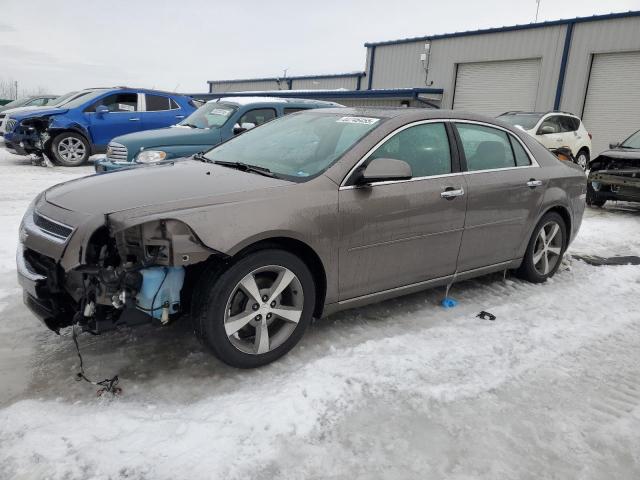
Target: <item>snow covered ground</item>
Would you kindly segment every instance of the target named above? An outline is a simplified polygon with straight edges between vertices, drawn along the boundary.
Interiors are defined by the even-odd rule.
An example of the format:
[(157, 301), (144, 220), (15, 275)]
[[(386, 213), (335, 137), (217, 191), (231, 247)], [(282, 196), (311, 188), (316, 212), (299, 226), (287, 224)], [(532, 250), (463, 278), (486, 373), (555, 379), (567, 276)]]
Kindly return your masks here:
[[(118, 373), (125, 393), (119, 398), (96, 398), (92, 386), (72, 380), (79, 363), (68, 331), (59, 337), (43, 328), (22, 305), (15, 277), (14, 254), (20, 217), (33, 196), (49, 185), (92, 172), (90, 167), (72, 169), (32, 167), (28, 160), (0, 151), (0, 360), (0, 479), (327, 479), (404, 479), (449, 478), (453, 479), (640, 478), (640, 266), (591, 266), (569, 257), (559, 275), (542, 286), (494, 275), (456, 285), (451, 292), (460, 305), (448, 311), (439, 307), (442, 288), (335, 315), (313, 324), (299, 346), (277, 363), (255, 371), (237, 371), (221, 364), (200, 348), (186, 325), (177, 324), (164, 328), (141, 327), (96, 337), (80, 336), (88, 375), (100, 379)], [(640, 254), (640, 205), (622, 204), (588, 210), (581, 232), (569, 252), (604, 256)], [(493, 323), (475, 317), (483, 309), (498, 316)]]

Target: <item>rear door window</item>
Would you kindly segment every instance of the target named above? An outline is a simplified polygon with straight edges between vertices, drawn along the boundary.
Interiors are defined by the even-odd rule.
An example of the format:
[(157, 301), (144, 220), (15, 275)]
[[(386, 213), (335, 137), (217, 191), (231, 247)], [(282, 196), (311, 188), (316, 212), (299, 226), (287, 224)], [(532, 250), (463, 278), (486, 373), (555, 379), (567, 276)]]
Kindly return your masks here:
[(411, 167), (413, 177), (424, 177), (451, 173), (452, 169), (451, 156), (447, 132), (443, 123), (427, 123), (406, 128), (389, 139), (372, 154), (368, 159), (385, 158), (390, 158), (406, 161)]
[(171, 106), (170, 99), (167, 97), (159, 95), (145, 94), (146, 106), (146, 111), (163, 111), (170, 110)]
[(550, 127), (554, 130), (550, 133), (556, 134), (562, 132), (562, 118), (564, 117), (558, 116), (550, 116), (545, 119), (541, 124), (539, 128), (537, 133), (541, 135), (543, 127)]
[(274, 119), (276, 117), (276, 113), (274, 109), (266, 108), (262, 109), (257, 109), (251, 110), (247, 112), (240, 118), (239, 122), (240, 124), (247, 123), (251, 123), (257, 126), (261, 125), (269, 121)]
[(504, 131), (494, 128), (481, 125), (457, 123), (456, 128), (460, 137), (467, 166), (468, 171), (476, 171), (515, 167), (516, 163), (508, 134)]

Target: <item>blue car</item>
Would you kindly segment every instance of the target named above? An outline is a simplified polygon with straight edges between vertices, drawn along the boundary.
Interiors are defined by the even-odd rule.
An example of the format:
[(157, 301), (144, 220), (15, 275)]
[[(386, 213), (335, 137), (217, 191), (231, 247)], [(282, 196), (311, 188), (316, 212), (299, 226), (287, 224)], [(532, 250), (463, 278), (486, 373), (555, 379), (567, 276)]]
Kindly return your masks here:
[(159, 91), (119, 87), (86, 90), (86, 93), (58, 108), (49, 108), (23, 112), (10, 117), (6, 122), (5, 147), (16, 154), (30, 154), (45, 155), (59, 165), (68, 166), (77, 166), (86, 162), (90, 155), (105, 152), (108, 144), (114, 137), (144, 130), (166, 127), (179, 122), (195, 111), (198, 105), (194, 100), (187, 96)]
[(94, 165), (97, 173), (111, 171), (140, 164), (156, 163), (189, 156), (207, 150), (247, 130), (288, 114), (311, 109), (337, 107), (342, 106), (334, 102), (289, 98), (246, 96), (248, 97), (228, 97), (208, 102), (182, 121), (171, 127), (129, 134), (114, 138), (107, 150), (106, 158), (96, 160)]

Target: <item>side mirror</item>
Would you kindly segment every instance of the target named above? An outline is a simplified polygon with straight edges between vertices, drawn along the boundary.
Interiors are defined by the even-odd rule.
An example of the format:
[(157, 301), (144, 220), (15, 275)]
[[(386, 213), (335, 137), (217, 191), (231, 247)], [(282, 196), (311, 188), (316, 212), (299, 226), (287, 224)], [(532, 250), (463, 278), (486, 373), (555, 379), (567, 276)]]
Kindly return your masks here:
[(610, 143), (609, 146), (610, 149), (614, 149), (619, 147), (620, 145), (619, 141), (614, 143)]
[(233, 130), (234, 135), (237, 135), (251, 129), (256, 127), (256, 124), (249, 122), (244, 122), (241, 124), (235, 124)]
[(100, 115), (101, 116), (107, 113), (109, 113), (109, 109), (106, 106), (102, 105), (98, 105), (95, 110), (96, 114)]
[(363, 185), (369, 184), (375, 182), (390, 181), (407, 180), (412, 178), (412, 173), (411, 166), (406, 162), (402, 160), (387, 158), (378, 158), (371, 161), (364, 170), (356, 183)]
[(556, 133), (555, 129), (553, 126), (549, 125), (545, 125), (539, 128), (538, 134), (543, 135)]

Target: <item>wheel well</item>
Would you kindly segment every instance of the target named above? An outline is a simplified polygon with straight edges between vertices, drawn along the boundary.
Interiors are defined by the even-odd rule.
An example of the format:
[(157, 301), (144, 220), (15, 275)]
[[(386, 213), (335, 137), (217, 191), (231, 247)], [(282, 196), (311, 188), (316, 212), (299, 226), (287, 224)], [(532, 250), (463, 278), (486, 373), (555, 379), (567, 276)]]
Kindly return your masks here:
[(585, 151), (590, 158), (590, 151), (588, 147), (584, 146), (583, 147), (579, 149), (578, 154), (583, 151)]
[(560, 206), (556, 206), (549, 209), (545, 212), (545, 215), (550, 212), (555, 212), (559, 214), (562, 218), (564, 220), (567, 231), (569, 238), (567, 238), (567, 245), (571, 237), (572, 231), (572, 226), (571, 217), (569, 211), (564, 207)]
[(282, 249), (294, 254), (303, 260), (313, 275), (316, 292), (316, 304), (314, 310), (314, 316), (317, 318), (321, 317), (325, 301), (327, 286), (326, 272), (323, 264), (320, 258), (314, 250), (304, 242), (295, 239), (284, 237), (277, 237), (263, 240), (246, 247), (235, 256), (237, 257), (242, 256), (254, 251), (272, 248)]

